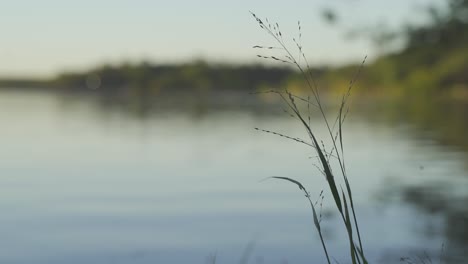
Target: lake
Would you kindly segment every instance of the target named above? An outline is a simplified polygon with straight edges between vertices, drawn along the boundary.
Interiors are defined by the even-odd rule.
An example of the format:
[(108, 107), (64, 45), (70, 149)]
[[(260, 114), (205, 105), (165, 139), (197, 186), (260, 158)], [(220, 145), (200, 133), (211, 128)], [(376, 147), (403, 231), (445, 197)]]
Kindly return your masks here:
[[(306, 137), (304, 131), (297, 121), (278, 112), (219, 109), (195, 114), (189, 111), (160, 111), (144, 118), (103, 107), (95, 100), (79, 97), (73, 99), (49, 93), (0, 91), (0, 263), (23, 264), (88, 263), (209, 263), (216, 256), (216, 263), (326, 263), (307, 201), (297, 187), (286, 182), (264, 179), (271, 176), (284, 176), (300, 180), (309, 190), (314, 201), (324, 188), (322, 223), (330, 254), (341, 263), (349, 263), (347, 240), (324, 178), (313, 165), (318, 163), (311, 149), (287, 139), (257, 131), (255, 127), (276, 131), (293, 136)], [(372, 263), (400, 263), (400, 257), (431, 258), (438, 264), (440, 256), (449, 258), (449, 263), (462, 263), (468, 248), (468, 187), (467, 154), (463, 149), (442, 144), (410, 123), (378, 120), (351, 111), (344, 127), (345, 155), (348, 173), (352, 187), (365, 250)], [(320, 120), (313, 117), (312, 122), (320, 135), (327, 135)]]

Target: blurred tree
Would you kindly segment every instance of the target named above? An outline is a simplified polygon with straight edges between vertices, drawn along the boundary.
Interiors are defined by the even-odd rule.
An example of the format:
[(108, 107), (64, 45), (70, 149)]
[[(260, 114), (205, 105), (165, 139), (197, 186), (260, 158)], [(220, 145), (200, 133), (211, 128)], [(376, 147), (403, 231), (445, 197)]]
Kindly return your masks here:
[(405, 32), (406, 38), (406, 47), (410, 49), (422, 46), (435, 46), (448, 48), (465, 44), (468, 40), (468, 0), (447, 0), (447, 9), (445, 10), (432, 6), (427, 7), (425, 11), (431, 20), (425, 25), (408, 25)]

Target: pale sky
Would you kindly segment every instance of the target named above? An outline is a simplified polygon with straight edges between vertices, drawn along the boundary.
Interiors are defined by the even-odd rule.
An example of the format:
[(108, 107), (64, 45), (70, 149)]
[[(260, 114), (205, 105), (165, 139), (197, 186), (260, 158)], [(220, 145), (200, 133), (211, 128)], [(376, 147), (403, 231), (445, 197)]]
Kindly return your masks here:
[[(371, 57), (376, 54), (373, 46), (367, 41), (349, 41), (343, 38), (347, 29), (373, 25), (384, 19), (390, 26), (396, 27), (407, 21), (422, 19), (415, 16), (417, 8), (431, 2), (442, 4), (443, 0), (286, 0), (279, 1), (267, 0), (237, 0), (233, 1), (215, 0), (182, 1), (172, 0), (72, 0), (0, 0), (0, 76), (52, 76), (62, 71), (86, 69), (107, 63), (138, 62), (144, 59), (155, 63), (176, 62), (183, 62), (195, 59), (203, 59), (216, 62), (237, 63), (250, 63), (259, 61), (255, 56), (258, 51), (250, 48), (254, 45), (269, 45), (274, 44), (259, 27), (250, 15), (249, 9), (261, 17), (267, 17), (279, 23), (284, 34), (291, 38), (297, 33), (297, 20), (301, 21), (303, 29), (303, 44), (305, 52), (314, 65), (345, 63), (359, 61), (367, 54)], [(331, 8), (336, 10), (339, 16), (338, 24), (333, 26), (324, 22), (321, 16), (322, 8)]]

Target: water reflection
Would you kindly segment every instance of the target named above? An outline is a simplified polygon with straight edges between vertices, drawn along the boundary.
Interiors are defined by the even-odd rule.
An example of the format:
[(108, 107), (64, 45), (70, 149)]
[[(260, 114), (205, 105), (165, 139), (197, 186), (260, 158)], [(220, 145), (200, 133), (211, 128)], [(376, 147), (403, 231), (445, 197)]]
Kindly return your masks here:
[[(250, 261), (261, 260), (265, 263), (277, 263), (283, 260), (293, 263), (321, 262), (323, 258), (306, 203), (296, 189), (277, 182), (257, 183), (261, 179), (274, 175), (289, 176), (302, 180), (317, 197), (324, 183), (310, 164), (310, 150), (280, 138), (256, 132), (253, 128), (258, 127), (275, 130), (295, 136), (303, 135), (302, 129), (295, 121), (281, 114), (276, 101), (260, 102), (246, 93), (235, 100), (231, 96), (211, 98), (212, 104), (174, 98), (132, 111), (132, 104), (81, 95), (67, 95), (2, 92), (0, 98), (1, 146), (0, 165), (0, 230), (4, 238), (0, 242), (0, 261), (7, 263), (103, 263), (175, 263), (202, 262), (215, 251), (218, 263), (235, 263), (241, 258), (248, 241), (255, 240), (255, 247), (250, 256)], [(364, 115), (351, 115), (346, 126), (349, 170), (366, 249), (374, 263), (398, 263), (401, 257), (425, 251), (436, 257), (442, 244), (446, 243), (446, 252), (453, 264), (463, 259), (466, 248), (466, 198), (467, 174), (464, 165), (465, 154), (437, 144), (438, 139), (419, 138), (417, 126), (398, 125), (394, 122), (375, 123)], [(324, 227), (332, 255), (341, 263), (346, 263), (347, 247), (337, 218), (327, 214), (333, 204), (328, 193), (324, 206)], [(231, 106), (221, 111), (221, 106)]]
[[(445, 238), (443, 252), (439, 251), (434, 253), (434, 260), (442, 257), (445, 263), (464, 263), (468, 257), (468, 185), (466, 180), (468, 160), (466, 153), (468, 149), (468, 140), (466, 136), (468, 129), (468, 123), (466, 117), (468, 113), (468, 103), (453, 101), (449, 102), (436, 100), (424, 101), (400, 102), (397, 107), (380, 105), (379, 110), (375, 112), (369, 111), (371, 120), (378, 120), (397, 126), (404, 126), (410, 136), (423, 144), (431, 144), (439, 146), (440, 151), (438, 155), (433, 152), (435, 162), (445, 162), (447, 167), (453, 168), (447, 172), (438, 171), (441, 177), (436, 180), (429, 176), (423, 181), (406, 185), (399, 184), (393, 185), (386, 185), (386, 189), (383, 193), (397, 195), (402, 202), (413, 206), (425, 214), (425, 219), (420, 223), (425, 225), (423, 235), (429, 238), (439, 235)], [(460, 166), (464, 167), (463, 172), (454, 172), (453, 167)], [(420, 173), (426, 175), (432, 172), (425, 173), (425, 166), (419, 165)], [(421, 256), (424, 252), (420, 250), (412, 254)], [(440, 222), (440, 226), (434, 225), (434, 221)], [(458, 152), (462, 155), (453, 155)]]
[(461, 101), (447, 101), (434, 99), (421, 101), (416, 100), (407, 102), (396, 102), (381, 103), (377, 105), (370, 103), (360, 109), (355, 109), (375, 122), (383, 122), (391, 125), (398, 126), (405, 125), (414, 131), (408, 131), (418, 140), (424, 140), (433, 141), (442, 146), (451, 148), (451, 152), (459, 150), (464, 152), (468, 151), (468, 137), (465, 136), (468, 129), (468, 103)]
[[(455, 194), (452, 190), (458, 189), (446, 182), (438, 182), (416, 186), (405, 187), (402, 191), (403, 201), (415, 206), (425, 212), (429, 218), (442, 217), (442, 227), (434, 231), (434, 227), (426, 228), (425, 236), (433, 236), (435, 232), (441, 232), (446, 240), (446, 249), (444, 256), (448, 263), (463, 263), (468, 257), (468, 202), (468, 196), (460, 194)], [(465, 190), (468, 190), (468, 185), (465, 184)]]
[(168, 113), (181, 113), (190, 115), (195, 118), (218, 111), (241, 111), (262, 114), (272, 114), (276, 115), (282, 112), (279, 97), (261, 94), (257, 95), (246, 92), (235, 92), (223, 91), (221, 92), (199, 93), (176, 93), (158, 97), (145, 97), (111, 96), (99, 94), (79, 93), (64, 93), (54, 94), (58, 99), (61, 109), (67, 111), (73, 111), (74, 107), (79, 107), (84, 101), (91, 102), (96, 111), (100, 113), (118, 113), (123, 116), (128, 116), (132, 118), (145, 119), (160, 115), (165, 115)]

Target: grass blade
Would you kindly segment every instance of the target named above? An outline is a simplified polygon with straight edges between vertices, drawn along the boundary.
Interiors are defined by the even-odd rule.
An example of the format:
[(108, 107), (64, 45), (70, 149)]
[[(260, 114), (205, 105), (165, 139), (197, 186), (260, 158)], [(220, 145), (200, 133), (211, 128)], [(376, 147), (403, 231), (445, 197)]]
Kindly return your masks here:
[(266, 179), (278, 179), (288, 181), (298, 186), (300, 190), (302, 190), (305, 194), (305, 196), (308, 200), (310, 204), (313, 214), (313, 216), (314, 224), (319, 234), (322, 245), (328, 264), (332, 264), (331, 263), (323, 236), (320, 225), (320, 221), (318, 220), (317, 213), (313, 204), (312, 200), (310, 199), (310, 195), (303, 185), (298, 181), (287, 177), (277, 176), (273, 176)]
[(273, 177), (268, 177), (270, 178), (283, 180), (288, 181), (295, 184), (299, 187), (299, 189), (307, 193), (306, 189), (305, 188), (299, 181), (286, 177), (276, 176), (271, 176)]
[(352, 261), (353, 264), (357, 264), (356, 259), (356, 254), (353, 239), (353, 235), (351, 221), (349, 214), (349, 212), (346, 197), (344, 194), (344, 192), (342, 191), (344, 207), (345, 209), (345, 215), (344, 220), (348, 235), (350, 247), (350, 254)]

